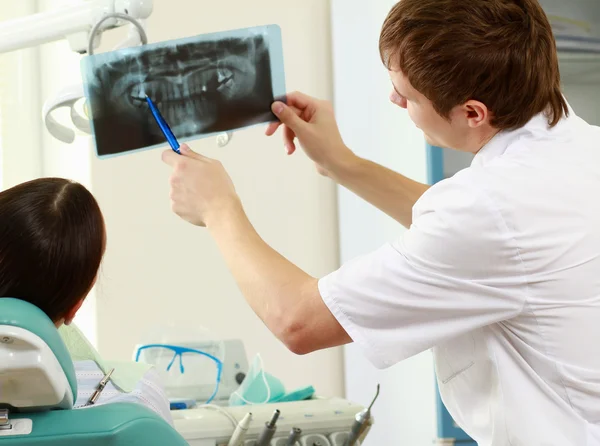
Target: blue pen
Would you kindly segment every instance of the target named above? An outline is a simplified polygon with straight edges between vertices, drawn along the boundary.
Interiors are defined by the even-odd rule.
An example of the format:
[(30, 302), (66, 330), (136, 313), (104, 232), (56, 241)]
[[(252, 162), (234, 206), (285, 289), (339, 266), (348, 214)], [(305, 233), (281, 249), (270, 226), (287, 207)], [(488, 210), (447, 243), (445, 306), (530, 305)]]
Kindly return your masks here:
[(180, 145), (177, 140), (170, 128), (162, 116), (158, 108), (150, 98), (147, 94), (145, 98), (154, 117), (156, 121), (171, 147), (176, 153), (180, 154)]

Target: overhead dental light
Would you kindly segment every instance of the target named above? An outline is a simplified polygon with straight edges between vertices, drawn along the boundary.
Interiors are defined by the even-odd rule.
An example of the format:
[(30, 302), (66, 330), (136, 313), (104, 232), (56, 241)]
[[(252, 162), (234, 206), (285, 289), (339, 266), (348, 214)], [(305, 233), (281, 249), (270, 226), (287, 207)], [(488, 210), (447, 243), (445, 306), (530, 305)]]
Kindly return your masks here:
[[(0, 23), (0, 53), (21, 49), (59, 40), (66, 39), (74, 52), (92, 54), (94, 49), (100, 45), (101, 32), (130, 24), (130, 32), (125, 41), (118, 45), (116, 49), (148, 43), (143, 21), (149, 17), (153, 9), (153, 0), (84, 0), (77, 3), (47, 12), (32, 15)], [(55, 96), (45, 101), (42, 112), (42, 118), (48, 130), (56, 139), (71, 144), (75, 138), (74, 128), (87, 134), (91, 134), (89, 119), (85, 112), (83, 83), (79, 83), (62, 88)], [(61, 108), (68, 108), (71, 122), (69, 126), (60, 123), (54, 116), (54, 111)]]
[[(127, 38), (112, 50), (146, 44), (148, 41), (145, 29), (145, 21), (153, 12), (153, 0), (80, 0), (80, 2), (53, 10), (3, 22), (0, 22), (0, 54), (65, 39), (69, 42), (71, 50), (77, 53), (91, 55), (100, 44), (102, 32), (123, 26), (129, 25), (129, 32)], [(83, 82), (63, 87), (56, 95), (43, 102), (42, 119), (49, 133), (62, 142), (71, 143), (75, 140), (76, 131), (91, 135), (92, 131), (86, 105)], [(67, 108), (70, 121), (67, 125), (56, 120), (55, 111)], [(217, 146), (222, 147), (227, 145), (233, 135), (230, 131), (217, 136)]]
[[(83, 84), (78, 83), (63, 89), (54, 97), (46, 101), (43, 106), (42, 115), (45, 124), (49, 132), (56, 138), (67, 143), (72, 143), (75, 138), (75, 133), (72, 129), (61, 124), (53, 117), (54, 110), (64, 107), (68, 108), (72, 123), (75, 128), (87, 134), (91, 134), (92, 132), (86, 105)], [(115, 49), (149, 43), (147, 37), (142, 20), (138, 20), (124, 13), (118, 12), (108, 12), (103, 15), (89, 31), (87, 50), (87, 55), (93, 55), (94, 49), (99, 43), (100, 32), (103, 30), (102, 26), (105, 22), (117, 20), (131, 23), (130, 31), (126, 40), (118, 45)], [(129, 7), (124, 9), (129, 12)]]

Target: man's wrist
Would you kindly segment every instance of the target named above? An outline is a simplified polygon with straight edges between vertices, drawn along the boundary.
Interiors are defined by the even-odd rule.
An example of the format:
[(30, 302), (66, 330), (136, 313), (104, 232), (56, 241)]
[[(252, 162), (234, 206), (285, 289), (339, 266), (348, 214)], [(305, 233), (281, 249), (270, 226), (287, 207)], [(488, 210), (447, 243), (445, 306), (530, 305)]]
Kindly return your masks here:
[(209, 231), (215, 228), (220, 227), (234, 221), (239, 221), (242, 219), (247, 219), (244, 209), (239, 199), (233, 199), (214, 207), (207, 215), (204, 223)]
[(324, 167), (328, 173), (328, 176), (335, 181), (341, 184), (348, 178), (354, 176), (359, 169), (363, 160), (348, 149), (348, 153), (342, 157), (339, 158), (336, 163), (329, 166)]

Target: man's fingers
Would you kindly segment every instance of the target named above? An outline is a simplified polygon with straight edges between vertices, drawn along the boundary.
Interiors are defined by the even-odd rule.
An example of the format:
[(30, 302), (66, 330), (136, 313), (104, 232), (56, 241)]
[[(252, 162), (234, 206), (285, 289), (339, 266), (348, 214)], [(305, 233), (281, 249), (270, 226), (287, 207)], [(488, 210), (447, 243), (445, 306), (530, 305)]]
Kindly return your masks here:
[(302, 110), (312, 105), (317, 99), (300, 92), (296, 91), (286, 95), (286, 103), (290, 106), (295, 107), (298, 109)]
[(280, 125), (282, 125), (281, 122), (273, 122), (268, 125), (268, 126), (265, 133), (266, 133), (267, 136), (271, 136), (276, 133), (276, 132)]
[(284, 145), (286, 149), (288, 155), (290, 155), (294, 152), (296, 148), (294, 143), (295, 135), (292, 129), (287, 126), (284, 126)]
[[(278, 122), (273, 122), (269, 124), (265, 132), (266, 136), (271, 136), (275, 134), (279, 127), (284, 124), (280, 121), (276, 121)], [(300, 117), (302, 116), (303, 111), (300, 109), (294, 106), (289, 106), (290, 109)]]
[(200, 154), (193, 151), (187, 144), (184, 143), (180, 145), (179, 149), (181, 153), (181, 155), (191, 158), (204, 161), (208, 161), (210, 159)]
[(278, 117), (281, 122), (292, 129), (295, 133), (299, 133), (306, 125), (306, 122), (302, 118), (298, 116), (297, 112), (297, 108), (292, 108), (282, 102), (274, 102), (272, 105), (272, 110), (274, 114)]
[(178, 163), (181, 157), (182, 156), (169, 149), (168, 150), (164, 150), (161, 156), (163, 162), (164, 162), (170, 166), (173, 167)]
[(210, 161), (211, 159), (193, 151), (186, 143), (180, 145), (179, 149), (181, 154), (178, 154), (171, 149), (164, 150), (162, 154), (162, 160), (167, 164), (172, 167), (176, 166), (184, 160), (184, 158), (189, 158), (201, 161)]

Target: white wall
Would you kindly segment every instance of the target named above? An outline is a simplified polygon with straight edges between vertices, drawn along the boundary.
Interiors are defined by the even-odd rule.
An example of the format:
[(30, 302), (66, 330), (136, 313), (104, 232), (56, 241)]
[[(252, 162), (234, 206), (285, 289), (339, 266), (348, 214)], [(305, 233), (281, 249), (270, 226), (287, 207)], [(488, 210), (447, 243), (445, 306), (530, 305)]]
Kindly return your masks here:
[(583, 57), (574, 55), (567, 57), (564, 54), (561, 58), (561, 75), (565, 97), (577, 115), (594, 125), (600, 125), (600, 58)]
[[(380, 163), (418, 181), (426, 182), (426, 156), (423, 135), (411, 122), (406, 112), (391, 104), (388, 99), (392, 87), (387, 72), (380, 59), (378, 49), (379, 32), (386, 16), (395, 0), (379, 0), (367, 2), (360, 0), (332, 0), (332, 14), (334, 54), (334, 91), (336, 112), (345, 142), (359, 155)], [(433, 360), (429, 352), (424, 353), (384, 371), (377, 371), (353, 345), (345, 348), (346, 390), (349, 399), (365, 403), (373, 397), (376, 383), (381, 383), (381, 395), (373, 411), (376, 424), (364, 445), (429, 445), (435, 437), (435, 402)], [(387, 241), (400, 236), (404, 230), (402, 226), (341, 187), (339, 193), (340, 245), (342, 262), (375, 249)]]
[[(322, 395), (343, 395), (342, 349), (334, 349), (300, 357), (291, 354), (276, 340), (247, 306), (206, 231), (183, 222), (171, 212), (168, 195), (169, 168), (160, 162), (161, 149), (101, 161), (93, 156), (80, 167), (62, 157), (65, 149), (46, 160), (51, 171), (59, 171), (58, 159), (83, 173), (89, 167), (91, 187), (104, 212), (108, 230), (108, 247), (97, 290), (97, 344), (102, 355), (118, 359), (130, 359), (133, 347), (150, 327), (165, 320), (205, 326), (222, 337), (242, 337), (249, 355), (261, 352), (267, 370), (284, 381), (287, 388), (313, 384)], [(286, 157), (280, 137), (266, 138), (263, 126), (239, 132), (225, 149), (217, 149), (213, 138), (190, 144), (195, 150), (222, 160), (231, 175), (257, 231), (276, 249), (310, 273), (319, 276), (334, 270), (338, 263), (335, 186), (319, 176), (303, 154)], [(228, 29), (274, 23), (282, 27), (288, 90), (299, 90), (324, 98), (331, 98), (331, 69), (329, 3), (323, 0), (254, 1), (154, 0), (154, 13), (148, 21), (148, 34), (151, 42)], [(64, 45), (47, 45), (43, 68), (49, 87), (61, 85), (60, 78), (77, 78), (79, 68)], [(105, 34), (102, 50), (111, 48), (125, 33), (118, 30)], [(89, 146), (83, 153), (91, 154)]]
[[(41, 160), (40, 137), (41, 139), (39, 92), (39, 55), (37, 47), (0, 54), (0, 189), (7, 188), (39, 176), (41, 169)], [(24, 0), (17, 2), (5, 2), (0, 9), (0, 21), (6, 21), (34, 13), (36, 9), (35, 0)]]
[[(52, 137), (48, 132), (42, 122), (42, 104), (57, 94), (64, 88), (81, 82), (79, 67), (80, 55), (71, 51), (67, 41), (59, 41), (39, 46), (39, 100), (40, 104), (35, 112), (41, 136), (41, 154), (40, 158), (41, 169), (40, 176), (55, 176), (69, 178), (81, 183), (93, 191), (90, 161), (92, 157), (88, 138), (78, 138), (71, 144), (65, 144)], [(82, 329), (92, 344), (97, 346), (97, 327), (95, 303), (96, 299), (96, 289), (92, 289), (79, 312), (75, 321)], [(50, 10), (74, 3), (73, 0), (38, 0), (38, 12)], [(65, 124), (69, 122), (67, 109), (60, 109), (55, 112), (56, 119)]]
[(597, 38), (600, 37), (600, 11), (597, 0), (579, 0), (567, 2), (563, 0), (540, 0), (540, 3), (546, 12), (552, 22), (560, 23), (562, 28), (567, 26), (570, 32), (577, 31), (580, 33), (584, 30), (591, 35)]

